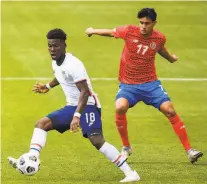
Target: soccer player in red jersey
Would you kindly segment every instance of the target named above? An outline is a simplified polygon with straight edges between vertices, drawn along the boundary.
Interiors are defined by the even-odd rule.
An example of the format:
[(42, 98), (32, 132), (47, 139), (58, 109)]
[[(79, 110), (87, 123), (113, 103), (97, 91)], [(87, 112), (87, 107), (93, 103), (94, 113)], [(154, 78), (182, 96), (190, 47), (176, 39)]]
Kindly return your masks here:
[(114, 29), (101, 29), (87, 28), (86, 33), (89, 37), (93, 35), (108, 36), (123, 39), (125, 43), (121, 57), (119, 73), (119, 79), (120, 83), (119, 90), (116, 97), (116, 125), (122, 140), (123, 146), (122, 153), (129, 156), (132, 152), (128, 136), (126, 112), (127, 113), (128, 109), (132, 107), (141, 101), (148, 105), (152, 105), (164, 114), (169, 120), (175, 132), (179, 138), (184, 148), (191, 163), (196, 162), (203, 154), (202, 152), (192, 149), (188, 137), (184, 124), (176, 112), (168, 95), (158, 79), (155, 67), (155, 56), (157, 52), (164, 58), (170, 62), (173, 63), (179, 59), (175, 54), (170, 54), (165, 46), (166, 38), (162, 33), (153, 29), (156, 24), (156, 20), (157, 14), (153, 8), (143, 8), (138, 12), (137, 17), (139, 20), (139, 26), (131, 25), (118, 27)]

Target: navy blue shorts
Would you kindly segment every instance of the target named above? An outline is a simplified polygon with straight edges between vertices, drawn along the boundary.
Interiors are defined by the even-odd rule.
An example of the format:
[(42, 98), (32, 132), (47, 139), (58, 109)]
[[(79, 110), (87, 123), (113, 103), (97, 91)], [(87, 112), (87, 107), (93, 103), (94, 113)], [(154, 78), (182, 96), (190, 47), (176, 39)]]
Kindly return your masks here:
[[(82, 131), (83, 136), (86, 137), (90, 136), (91, 134), (96, 133), (102, 134), (102, 124), (100, 110), (95, 106), (91, 105), (87, 105), (84, 110), (81, 116), (80, 120), (80, 124)], [(61, 133), (63, 133), (68, 130), (70, 129), (70, 125), (73, 118), (74, 113), (77, 107), (78, 106), (65, 106), (65, 107), (51, 113), (46, 116), (50, 119), (51, 119), (53, 126), (54, 129)]]
[(117, 94), (116, 99), (118, 99), (122, 97), (128, 100), (130, 108), (131, 107), (132, 107), (138, 103), (138, 102), (143, 101), (145, 104), (154, 106), (155, 108), (160, 109), (160, 105), (164, 102), (166, 101), (170, 101), (170, 99), (167, 93), (163, 87), (162, 86), (160, 81), (158, 80), (141, 84), (128, 84), (120, 83), (119, 90)]

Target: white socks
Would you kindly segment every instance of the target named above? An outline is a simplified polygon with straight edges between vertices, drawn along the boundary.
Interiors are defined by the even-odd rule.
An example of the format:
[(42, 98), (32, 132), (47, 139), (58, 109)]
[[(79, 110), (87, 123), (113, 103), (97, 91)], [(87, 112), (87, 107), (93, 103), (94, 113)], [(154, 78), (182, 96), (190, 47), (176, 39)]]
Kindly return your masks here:
[(35, 128), (33, 134), (30, 145), (30, 151), (28, 152), (35, 154), (35, 156), (39, 157), (40, 152), (43, 147), (45, 146), (46, 140), (47, 132), (42, 129), (38, 128)]
[(106, 142), (105, 142), (101, 148), (98, 150), (102, 153), (111, 161), (117, 165), (124, 173), (125, 175), (129, 172), (132, 171), (132, 170), (126, 162), (126, 157), (125, 157), (119, 153), (119, 151), (112, 145)]
[[(127, 173), (132, 171), (132, 170), (126, 162), (126, 157), (120, 154), (120, 152), (112, 145), (106, 142), (105, 142), (101, 148), (98, 150), (102, 153), (112, 162), (118, 166), (124, 173), (126, 176), (127, 174)], [(38, 128), (35, 128), (33, 134), (31, 141), (29, 154), (30, 153), (31, 153), (38, 157), (42, 148), (44, 147), (46, 142), (47, 132), (42, 129)]]

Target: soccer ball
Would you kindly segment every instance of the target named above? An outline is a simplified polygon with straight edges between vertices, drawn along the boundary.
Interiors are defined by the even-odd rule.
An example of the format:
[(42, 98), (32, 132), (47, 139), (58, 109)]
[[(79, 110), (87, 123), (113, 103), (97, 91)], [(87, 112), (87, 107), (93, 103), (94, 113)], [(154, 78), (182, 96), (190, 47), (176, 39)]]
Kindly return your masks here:
[(39, 171), (40, 167), (40, 162), (39, 158), (35, 156), (28, 153), (27, 153), (25, 154), (24, 154), (18, 159), (17, 168), (20, 172), (21, 173), (25, 175), (33, 175), (35, 174)]

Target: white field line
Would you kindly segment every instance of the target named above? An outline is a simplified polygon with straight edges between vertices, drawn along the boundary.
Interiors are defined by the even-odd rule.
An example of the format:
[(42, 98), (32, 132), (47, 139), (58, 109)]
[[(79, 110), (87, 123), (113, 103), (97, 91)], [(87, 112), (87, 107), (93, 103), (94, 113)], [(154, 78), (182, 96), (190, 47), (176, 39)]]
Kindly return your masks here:
[[(1, 81), (29, 81), (33, 80), (38, 81), (50, 80), (53, 78), (51, 77), (52, 78), (44, 77), (2, 77), (4, 78), (0, 78)], [(198, 82), (203, 81), (207, 81), (207, 78), (159, 78), (159, 80), (164, 81), (181, 81), (179, 82), (188, 81), (186, 82), (191, 81), (196, 81)], [(119, 79), (116, 78), (91, 78), (92, 81), (115, 81)]]

